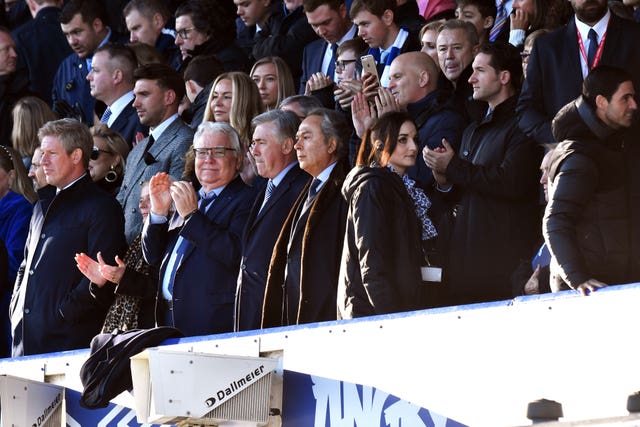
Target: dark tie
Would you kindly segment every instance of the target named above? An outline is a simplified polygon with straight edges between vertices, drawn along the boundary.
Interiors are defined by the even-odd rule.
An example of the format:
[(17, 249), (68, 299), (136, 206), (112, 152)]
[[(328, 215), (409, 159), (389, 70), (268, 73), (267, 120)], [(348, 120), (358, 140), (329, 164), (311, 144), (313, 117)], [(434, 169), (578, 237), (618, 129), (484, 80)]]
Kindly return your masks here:
[(308, 192), (308, 196), (304, 203), (303, 210), (307, 210), (311, 205), (315, 199), (316, 196), (318, 192), (318, 187), (322, 182), (319, 178), (314, 178), (311, 184)]
[[(175, 250), (176, 254), (175, 264), (173, 264), (169, 284), (169, 292), (173, 295), (173, 287), (176, 273), (178, 267), (181, 263), (185, 253), (188, 246), (188, 240), (181, 237), (179, 237), (176, 243), (177, 246)], [(204, 198), (204, 197), (199, 200), (199, 205), (198, 210), (204, 213), (206, 213), (208, 209), (212, 204), (217, 197), (215, 193), (212, 193), (212, 195), (208, 197)]]
[(150, 165), (156, 162), (157, 161), (154, 157), (149, 151), (155, 141), (155, 140), (152, 134), (150, 132), (148, 139), (148, 141), (143, 154), (143, 159), (145, 163), (145, 164)]
[(101, 123), (106, 124), (107, 124), (110, 117), (112, 113), (109, 107), (104, 112), (100, 120)]
[(588, 33), (589, 46), (587, 55), (588, 69), (591, 70), (594, 64), (593, 64), (598, 46), (597, 34), (594, 29), (590, 29)]
[(259, 211), (260, 213), (266, 204), (267, 204), (268, 200), (272, 194), (276, 187), (273, 183), (274, 182), (270, 179), (268, 182), (267, 187), (265, 191), (265, 195), (260, 209)]
[(494, 42), (500, 33), (506, 22), (508, 18), (506, 11), (505, 2), (506, 4), (507, 0), (501, 0), (499, 5), (498, 5), (496, 17), (494, 24), (490, 31), (489, 38), (490, 42)]
[(328, 67), (327, 72), (327, 76), (332, 78), (333, 80), (334, 78), (335, 70), (336, 52), (338, 47), (337, 43), (334, 43), (330, 45), (331, 53), (332, 53), (331, 60)]

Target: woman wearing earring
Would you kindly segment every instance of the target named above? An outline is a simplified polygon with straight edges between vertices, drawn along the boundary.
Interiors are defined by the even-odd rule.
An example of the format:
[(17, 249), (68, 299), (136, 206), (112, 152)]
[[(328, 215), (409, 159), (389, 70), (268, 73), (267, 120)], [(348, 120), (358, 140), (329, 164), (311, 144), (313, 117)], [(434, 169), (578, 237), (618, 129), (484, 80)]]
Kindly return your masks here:
[(103, 124), (96, 124), (90, 130), (93, 137), (94, 145), (89, 164), (89, 172), (94, 183), (99, 187), (115, 196), (118, 192), (123, 178), (126, 159), (129, 153), (129, 146), (120, 135)]
[(338, 285), (338, 310), (340, 318), (351, 318), (414, 310), (424, 308), (423, 293), (421, 281), (421, 267), (424, 263), (423, 245), (437, 236), (436, 230), (427, 213), (431, 203), (423, 191), (415, 186), (415, 182), (406, 175), (407, 170), (415, 164), (418, 153), (416, 126), (406, 112), (391, 112), (381, 116), (366, 133), (359, 152), (356, 166), (345, 179), (342, 189), (342, 193), (348, 204), (347, 224), (343, 250), (343, 258)]

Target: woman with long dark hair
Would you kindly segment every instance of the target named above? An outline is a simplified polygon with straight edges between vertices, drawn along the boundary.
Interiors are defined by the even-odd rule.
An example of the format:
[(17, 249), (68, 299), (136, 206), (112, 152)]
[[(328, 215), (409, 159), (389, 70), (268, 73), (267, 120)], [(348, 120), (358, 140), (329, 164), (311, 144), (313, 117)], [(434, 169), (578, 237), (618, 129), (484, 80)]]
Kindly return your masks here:
[(338, 287), (338, 304), (340, 318), (350, 318), (405, 311), (424, 308), (423, 293), (421, 289), (421, 267), (424, 263), (423, 242), (431, 240), (438, 234), (427, 213), (431, 203), (425, 193), (406, 175), (406, 171), (415, 164), (418, 153), (417, 132), (415, 125), (406, 112), (391, 112), (381, 116), (366, 133), (359, 151), (356, 167), (349, 173), (343, 185), (342, 192), (349, 205), (343, 252), (343, 258)]

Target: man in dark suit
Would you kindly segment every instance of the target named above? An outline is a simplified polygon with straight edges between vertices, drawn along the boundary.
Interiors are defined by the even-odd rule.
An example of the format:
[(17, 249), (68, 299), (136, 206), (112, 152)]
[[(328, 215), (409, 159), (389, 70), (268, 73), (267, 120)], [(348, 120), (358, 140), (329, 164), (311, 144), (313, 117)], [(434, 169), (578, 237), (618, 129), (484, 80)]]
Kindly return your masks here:
[(278, 237), (280, 230), (292, 207), (306, 183), (310, 180), (310, 176), (299, 168), (294, 148), (295, 137), (300, 121), (293, 112), (281, 110), (273, 110), (255, 117), (252, 122), (254, 130), (251, 152), (255, 159), (258, 174), (268, 180), (266, 187), (258, 196), (253, 206), (243, 235), (241, 268), (236, 295), (235, 329), (239, 331), (260, 328), (261, 315), (268, 270), (274, 245)]
[(119, 206), (112, 197), (96, 188), (87, 171), (93, 140), (87, 128), (72, 118), (46, 123), (39, 132), (42, 154), (41, 162), (48, 183), (59, 190), (52, 198), (41, 198), (35, 205), (25, 250), (25, 257), (18, 271), (10, 310), (13, 339), (12, 355), (16, 356), (61, 351), (88, 347), (93, 336), (100, 332), (108, 308), (113, 299), (114, 283), (108, 283), (101, 288), (92, 285), (75, 266), (74, 255), (83, 252), (94, 258), (99, 250), (106, 259), (111, 260), (125, 248), (123, 217)]
[[(233, 317), (234, 297), (241, 253), (241, 234), (247, 220), (255, 192), (242, 181), (239, 175), (243, 159), (241, 145), (238, 134), (227, 122), (205, 122), (199, 126), (194, 139), (193, 157), (196, 177), (202, 186), (197, 194), (190, 182), (178, 181), (171, 183), (167, 173), (159, 173), (150, 180), (151, 211), (149, 220), (145, 224), (142, 243), (145, 259), (152, 265), (160, 265), (160, 280), (158, 292), (156, 318), (159, 325), (175, 326), (188, 336), (229, 332), (233, 331)], [(176, 213), (168, 219), (171, 202), (175, 203)]]
[(346, 202), (341, 193), (342, 184), (349, 170), (346, 152), (351, 129), (342, 114), (332, 110), (320, 109), (312, 111), (302, 122), (297, 133), (295, 147), (300, 167), (315, 179), (304, 188), (290, 212), (277, 240), (269, 269), (263, 309), (262, 328), (332, 320), (337, 318), (337, 286), (345, 228), (347, 208)]
[(60, 64), (72, 51), (63, 33), (59, 23), (60, 9), (63, 1), (57, 0), (33, 0), (28, 2), (34, 19), (15, 29), (13, 34), (18, 55), (18, 74), (29, 80), (29, 89), (36, 94), (48, 104), (51, 104), (51, 95), (54, 76)]
[(130, 148), (137, 142), (136, 137), (139, 133), (142, 138), (148, 133), (148, 127), (141, 124), (135, 109), (132, 104), (134, 97), (133, 91), (134, 85), (134, 71), (137, 66), (135, 54), (129, 47), (109, 43), (97, 49), (92, 59), (92, 69), (86, 78), (89, 82), (92, 96), (106, 104), (107, 108), (102, 115), (100, 122), (107, 125), (111, 129), (119, 133), (128, 144)]
[(344, 0), (305, 0), (303, 4), (308, 23), (321, 38), (308, 44), (304, 49), (302, 63), (302, 74), (299, 93), (304, 95), (307, 81), (317, 73), (321, 73), (335, 81), (335, 64), (337, 47), (345, 41), (354, 38), (358, 29), (351, 23)]
[(151, 128), (149, 136), (136, 145), (129, 154), (123, 182), (117, 198), (123, 208), (125, 216), (125, 234), (129, 243), (140, 233), (142, 226), (142, 217), (138, 208), (141, 184), (159, 172), (166, 172), (175, 179), (180, 179), (184, 170), (184, 157), (192, 142), (194, 131), (177, 116), (178, 106), (185, 93), (185, 85), (180, 75), (169, 66), (162, 64), (148, 64), (137, 69), (134, 73), (135, 85), (134, 90), (135, 100), (133, 104), (141, 123)]
[(640, 88), (640, 46), (637, 42), (640, 38), (640, 28), (636, 23), (619, 18), (609, 11), (606, 0), (589, 1), (585, 0), (571, 0), (576, 16), (564, 27), (537, 39), (531, 52), (527, 68), (527, 74), (517, 108), (520, 128), (539, 143), (555, 143), (551, 130), (551, 122), (553, 118), (562, 107), (576, 98), (581, 94), (583, 80), (591, 69), (600, 64), (613, 66), (627, 70), (634, 76), (633, 87)]

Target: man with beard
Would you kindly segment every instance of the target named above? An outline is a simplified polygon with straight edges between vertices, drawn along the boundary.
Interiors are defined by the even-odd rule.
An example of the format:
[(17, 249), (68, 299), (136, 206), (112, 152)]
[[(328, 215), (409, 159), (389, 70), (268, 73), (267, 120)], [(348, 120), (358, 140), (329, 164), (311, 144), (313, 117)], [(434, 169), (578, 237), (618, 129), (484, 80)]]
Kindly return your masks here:
[(552, 127), (555, 138), (561, 140), (550, 159), (549, 182), (549, 203), (546, 208), (543, 226), (544, 236), (552, 256), (550, 285), (553, 291), (575, 289), (586, 295), (604, 286), (638, 281), (637, 262), (634, 270), (630, 252), (629, 230), (635, 217), (630, 210), (627, 196), (629, 192), (627, 152), (634, 145), (635, 134), (629, 132), (637, 106), (631, 74), (614, 67), (601, 66), (594, 69), (585, 79), (582, 95), (562, 108), (553, 121)]
[[(94, 109), (97, 101), (91, 96), (89, 83), (86, 78), (91, 69), (92, 56), (97, 48), (114, 39), (111, 29), (106, 25), (105, 12), (100, 2), (93, 0), (73, 0), (66, 4), (62, 10), (60, 17), (60, 25), (69, 45), (74, 52), (61, 62), (54, 77), (52, 93), (52, 99), (56, 112), (63, 115), (69, 115), (66, 111), (70, 108), (74, 110), (72, 115), (80, 119), (85, 123), (92, 126), (94, 119)], [(63, 106), (64, 102), (69, 105)]]
[[(640, 28), (636, 23), (619, 18), (609, 11), (606, 0), (570, 0), (576, 15), (566, 26), (537, 39), (530, 54), (523, 90), (519, 100), (517, 110), (520, 128), (539, 143), (555, 142), (551, 129), (551, 121), (561, 108), (578, 97), (582, 92), (582, 83), (589, 71), (599, 65), (614, 66), (625, 70), (631, 74), (634, 88), (640, 87), (640, 46), (636, 41), (640, 39)], [(640, 213), (640, 206), (637, 202), (640, 197), (640, 168), (636, 167), (640, 159), (640, 144), (627, 144), (627, 152), (624, 158), (629, 171), (629, 201), (632, 217), (637, 218)], [(640, 274), (640, 227), (636, 221), (631, 223), (631, 238), (632, 274)], [(638, 122), (632, 125), (631, 134), (637, 134)]]
[(634, 87), (640, 87), (640, 45), (634, 40), (639, 40), (640, 28), (637, 24), (620, 18), (609, 11), (606, 0), (570, 0), (576, 16), (566, 26), (537, 39), (529, 58), (527, 74), (517, 108), (520, 128), (539, 143), (555, 143), (551, 130), (551, 120), (560, 109), (581, 94), (583, 80), (591, 69), (599, 65), (608, 65), (618, 67), (628, 71), (633, 77)]

